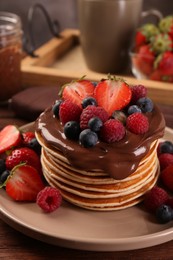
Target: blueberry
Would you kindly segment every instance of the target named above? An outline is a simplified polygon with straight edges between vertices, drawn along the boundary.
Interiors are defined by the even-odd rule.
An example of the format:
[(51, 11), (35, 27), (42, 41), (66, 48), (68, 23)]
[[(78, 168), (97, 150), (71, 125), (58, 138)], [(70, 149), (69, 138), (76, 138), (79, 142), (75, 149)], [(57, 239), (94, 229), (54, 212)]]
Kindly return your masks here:
[(28, 147), (32, 149), (37, 153), (40, 154), (41, 150), (41, 146), (37, 140), (38, 139), (34, 138), (28, 143)]
[(98, 117), (94, 117), (90, 119), (88, 123), (88, 126), (92, 131), (97, 132), (98, 132), (103, 125), (103, 124), (102, 120)]
[(85, 108), (89, 105), (92, 105), (97, 106), (97, 102), (95, 98), (91, 97), (87, 97), (83, 99), (82, 102), (82, 107)]
[(129, 115), (130, 115), (137, 112), (140, 113), (142, 112), (140, 108), (136, 105), (131, 105), (130, 107), (129, 105), (128, 111), (127, 111)]
[(80, 126), (78, 122), (74, 121), (68, 121), (64, 126), (64, 133), (67, 138), (73, 140), (78, 140), (80, 132)]
[(5, 161), (4, 159), (0, 159), (0, 174), (4, 171), (5, 171), (6, 168)]
[(151, 99), (146, 97), (141, 97), (143, 98), (138, 99), (137, 104), (143, 113), (150, 112), (153, 110), (153, 103)]
[(92, 83), (94, 86), (95, 88), (97, 86), (98, 82), (94, 82), (96, 81), (92, 82)]
[(53, 106), (52, 109), (54, 115), (58, 118), (59, 118), (59, 109), (60, 105), (63, 101), (60, 99), (61, 100), (57, 100)]
[(159, 207), (158, 208), (156, 211), (156, 217), (159, 223), (163, 224), (167, 223), (173, 219), (173, 209), (169, 206), (164, 204)]
[(126, 120), (127, 118), (124, 112), (120, 110), (115, 110), (112, 114), (112, 118), (116, 119), (122, 123), (124, 126), (126, 124)]
[(86, 148), (89, 148), (95, 146), (98, 140), (98, 138), (97, 134), (89, 129), (86, 129), (82, 131), (79, 136), (79, 143)]
[(169, 141), (167, 141), (163, 142), (160, 146), (160, 153), (169, 153), (173, 154), (173, 143)]
[(4, 184), (4, 183), (7, 179), (10, 174), (10, 171), (9, 170), (5, 170), (5, 172), (4, 170), (0, 176), (0, 185)]

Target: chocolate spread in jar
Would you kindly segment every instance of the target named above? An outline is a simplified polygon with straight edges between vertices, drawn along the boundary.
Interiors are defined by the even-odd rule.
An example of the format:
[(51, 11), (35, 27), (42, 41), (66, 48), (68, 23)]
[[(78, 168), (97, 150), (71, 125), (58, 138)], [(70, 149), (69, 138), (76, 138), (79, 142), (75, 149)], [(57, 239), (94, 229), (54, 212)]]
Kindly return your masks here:
[(4, 102), (6, 101), (21, 89), (21, 70), (22, 46), (22, 35), (21, 22), (20, 18), (16, 15), (11, 13), (5, 12), (0, 12), (0, 102)]
[(85, 148), (81, 146), (78, 142), (69, 140), (66, 138), (63, 132), (63, 127), (57, 118), (53, 117), (52, 109), (51, 107), (42, 113), (36, 122), (36, 131), (40, 133), (46, 143), (49, 147), (56, 148), (60, 149), (64, 155), (69, 161), (72, 166), (79, 169), (88, 171), (86, 170), (100, 169), (106, 173), (110, 175), (110, 177), (117, 179), (123, 179), (127, 177), (136, 170), (140, 162), (145, 156), (149, 151), (152, 142), (162, 137), (164, 133), (165, 125), (165, 121), (163, 116), (158, 107), (155, 104), (153, 111), (150, 113), (146, 113), (147, 118), (148, 116), (150, 126), (148, 132), (142, 135), (136, 135), (126, 130), (126, 136), (120, 141), (109, 144), (104, 142), (99, 141), (94, 147), (90, 148)]
[(14, 46), (9, 46), (2, 48), (0, 48), (0, 91), (1, 89), (0, 96), (0, 100), (3, 101), (7, 100), (9, 98), (14, 94), (18, 92), (21, 88), (21, 72), (20, 68), (21, 60), (21, 46), (17, 45), (12, 45)]

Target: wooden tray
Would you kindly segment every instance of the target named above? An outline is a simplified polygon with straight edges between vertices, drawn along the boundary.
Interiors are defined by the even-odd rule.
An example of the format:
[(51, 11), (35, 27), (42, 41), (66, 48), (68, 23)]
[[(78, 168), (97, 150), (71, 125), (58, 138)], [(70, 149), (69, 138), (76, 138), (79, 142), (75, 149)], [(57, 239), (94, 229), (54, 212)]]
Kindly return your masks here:
[[(35, 53), (39, 57), (33, 58), (28, 56), (23, 59), (22, 64), (22, 73), (23, 77), (22, 79), (24, 87), (34, 86), (53, 85), (63, 84), (71, 81), (71, 80), (80, 78), (84, 75), (86, 75), (86, 78), (95, 81), (99, 80), (107, 76), (106, 74), (97, 73), (88, 69), (85, 63), (81, 48), (79, 41), (79, 30), (67, 29), (62, 32), (59, 38), (54, 38), (35, 51)], [(156, 81), (146, 80), (139, 80), (133, 77), (127, 76), (122, 77), (130, 84), (141, 84), (145, 85), (148, 89), (148, 93), (151, 98), (156, 102), (162, 104), (169, 105), (173, 105), (173, 84), (160, 82)]]

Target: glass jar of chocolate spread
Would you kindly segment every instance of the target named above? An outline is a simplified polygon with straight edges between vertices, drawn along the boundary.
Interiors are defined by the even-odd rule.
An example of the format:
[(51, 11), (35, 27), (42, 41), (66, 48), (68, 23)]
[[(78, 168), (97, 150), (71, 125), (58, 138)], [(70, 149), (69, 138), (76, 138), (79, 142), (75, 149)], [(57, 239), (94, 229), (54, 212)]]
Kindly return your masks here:
[(22, 30), (21, 21), (19, 17), (15, 14), (10, 13), (6, 12), (0, 12), (0, 102), (1, 104), (7, 101), (14, 94), (18, 92), (21, 88), (21, 68), (22, 48)]

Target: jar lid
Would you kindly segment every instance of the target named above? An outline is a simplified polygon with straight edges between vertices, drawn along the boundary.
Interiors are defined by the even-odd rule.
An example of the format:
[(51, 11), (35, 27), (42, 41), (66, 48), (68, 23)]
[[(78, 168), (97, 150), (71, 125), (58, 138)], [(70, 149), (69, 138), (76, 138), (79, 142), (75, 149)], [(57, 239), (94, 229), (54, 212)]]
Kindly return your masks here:
[(19, 16), (15, 14), (7, 12), (0, 12), (0, 35), (1, 37), (4, 36), (15, 34), (21, 33), (21, 20)]

